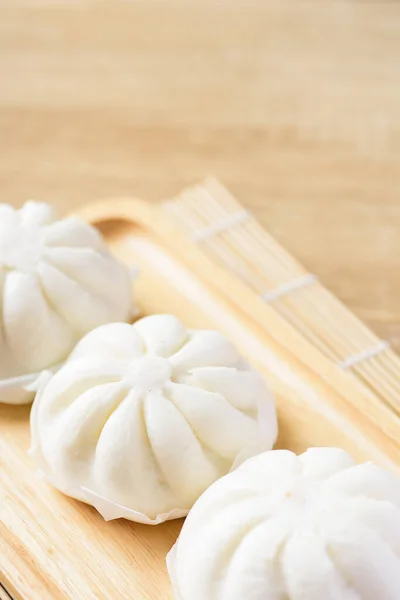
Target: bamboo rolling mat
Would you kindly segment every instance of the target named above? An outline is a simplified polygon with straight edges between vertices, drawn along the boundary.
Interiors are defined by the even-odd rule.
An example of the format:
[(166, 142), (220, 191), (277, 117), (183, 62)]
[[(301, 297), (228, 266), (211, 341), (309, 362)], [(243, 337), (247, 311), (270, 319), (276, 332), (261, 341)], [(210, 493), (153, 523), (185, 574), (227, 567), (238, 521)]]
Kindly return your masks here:
[(218, 261), (269, 305), (326, 357), (341, 369), (351, 371), (373, 393), (377, 400), (386, 404), (398, 416), (400, 412), (400, 358), (390, 347), (389, 343), (380, 339), (341, 302), (319, 282), (317, 276), (306, 271), (256, 220), (217, 180), (210, 178), (204, 184), (186, 190), (175, 200), (166, 203), (165, 207), (189, 234), (195, 243), (201, 245), (213, 259)]

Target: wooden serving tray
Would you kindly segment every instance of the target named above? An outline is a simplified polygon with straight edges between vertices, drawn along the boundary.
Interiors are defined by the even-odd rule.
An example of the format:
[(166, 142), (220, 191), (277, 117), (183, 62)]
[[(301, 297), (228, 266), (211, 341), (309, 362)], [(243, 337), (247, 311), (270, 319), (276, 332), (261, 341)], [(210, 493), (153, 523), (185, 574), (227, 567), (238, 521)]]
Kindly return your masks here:
[[(265, 304), (245, 283), (211, 258), (209, 254), (193, 242), (162, 209), (131, 198), (109, 200), (84, 208), (79, 215), (99, 227), (113, 252), (129, 266), (138, 265), (141, 274), (135, 285), (135, 293), (142, 315), (157, 313), (176, 313), (189, 327), (216, 328), (224, 332), (266, 377), (276, 397), (280, 424), (279, 446), (301, 452), (310, 446), (337, 445), (347, 450), (358, 460), (372, 460), (392, 470), (398, 470), (400, 429), (396, 412), (378, 399), (354, 374), (341, 370), (270, 306)], [(29, 407), (0, 406), (0, 581), (14, 600), (104, 600), (112, 598), (143, 600), (173, 600), (165, 565), (165, 557), (179, 533), (181, 520), (153, 527), (120, 520), (106, 523), (94, 509), (60, 494), (36, 476), (35, 467), (27, 454), (29, 443)]]

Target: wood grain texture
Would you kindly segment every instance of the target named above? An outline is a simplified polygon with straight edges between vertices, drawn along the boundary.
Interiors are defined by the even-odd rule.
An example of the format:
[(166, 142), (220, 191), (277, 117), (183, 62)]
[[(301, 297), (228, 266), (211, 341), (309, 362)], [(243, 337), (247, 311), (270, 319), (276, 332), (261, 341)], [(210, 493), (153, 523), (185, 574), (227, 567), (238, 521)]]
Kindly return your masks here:
[(398, 276), (400, 249), (400, 8), (397, 2), (305, 1), (196, 1), (67, 2), (63, 1), (0, 1), (0, 180), (2, 200), (18, 204), (28, 197), (44, 198), (65, 210), (91, 199), (127, 192), (151, 199), (162, 199), (212, 172), (255, 212), (273, 234), (376, 331), (400, 349), (400, 281)]
[(63, 212), (89, 200), (123, 192), (155, 200), (174, 195), (184, 186), (213, 173), (268, 226), (271, 233), (380, 334), (400, 348), (400, 280), (398, 276), (400, 249), (400, 5), (396, 2), (315, 0), (268, 2), (244, 0), (140, 1), (113, 2), (46, 0), (0, 0), (0, 180), (2, 200), (20, 204), (29, 196), (52, 200)]

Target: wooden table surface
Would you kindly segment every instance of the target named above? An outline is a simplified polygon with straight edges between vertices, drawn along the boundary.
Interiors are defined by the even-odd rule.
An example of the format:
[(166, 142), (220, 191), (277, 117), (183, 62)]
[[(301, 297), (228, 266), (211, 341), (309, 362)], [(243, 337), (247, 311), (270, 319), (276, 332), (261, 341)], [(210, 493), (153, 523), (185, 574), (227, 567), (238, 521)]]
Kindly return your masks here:
[(261, 220), (282, 243), (374, 329), (400, 349), (400, 7), (397, 2), (324, 0), (306, 1), (159, 1), (0, 0), (0, 200), (18, 205), (30, 197), (52, 201), (62, 212), (96, 198), (122, 193), (157, 200), (170, 196), (210, 173), (221, 179)]

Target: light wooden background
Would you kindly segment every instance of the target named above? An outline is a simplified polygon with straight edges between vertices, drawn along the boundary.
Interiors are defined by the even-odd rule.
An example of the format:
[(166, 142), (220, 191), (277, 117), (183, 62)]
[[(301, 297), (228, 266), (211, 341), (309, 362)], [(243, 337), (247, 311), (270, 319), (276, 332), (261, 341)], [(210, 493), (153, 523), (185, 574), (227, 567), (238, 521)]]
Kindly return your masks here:
[(382, 1), (304, 0), (251, 2), (204, 0), (155, 2), (151, 0), (117, 2), (68, 0), (38, 1), (0, 0), (0, 200), (19, 204), (29, 196), (54, 202), (62, 212), (102, 196), (130, 193), (153, 200), (164, 198), (210, 173), (220, 178), (245, 204), (252, 208), (269, 230), (382, 336), (400, 347), (400, 3)]

